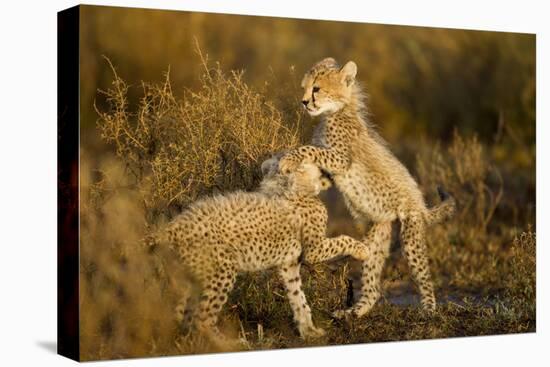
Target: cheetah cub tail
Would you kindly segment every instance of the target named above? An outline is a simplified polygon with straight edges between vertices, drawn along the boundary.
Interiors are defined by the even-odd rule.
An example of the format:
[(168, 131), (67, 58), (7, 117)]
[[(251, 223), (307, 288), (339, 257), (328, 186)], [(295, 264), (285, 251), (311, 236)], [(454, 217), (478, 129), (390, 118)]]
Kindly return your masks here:
[(440, 186), (438, 186), (437, 189), (439, 196), (442, 202), (428, 210), (425, 218), (427, 225), (437, 224), (445, 221), (453, 217), (456, 211), (456, 200)]

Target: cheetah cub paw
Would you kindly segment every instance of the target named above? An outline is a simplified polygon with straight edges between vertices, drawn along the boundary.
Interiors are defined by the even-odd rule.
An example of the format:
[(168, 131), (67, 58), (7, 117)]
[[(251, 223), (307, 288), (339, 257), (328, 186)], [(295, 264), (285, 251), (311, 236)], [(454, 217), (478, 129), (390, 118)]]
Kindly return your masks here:
[(370, 252), (367, 246), (364, 246), (360, 247), (354, 257), (355, 257), (356, 260), (364, 261), (368, 260), (371, 256)]
[(356, 316), (353, 309), (351, 308), (347, 308), (349, 309), (343, 309), (337, 310), (332, 313), (333, 318), (340, 320), (348, 320)]
[(323, 336), (327, 333), (322, 328), (318, 328), (312, 325), (311, 325), (300, 330), (300, 334), (303, 339), (317, 338)]

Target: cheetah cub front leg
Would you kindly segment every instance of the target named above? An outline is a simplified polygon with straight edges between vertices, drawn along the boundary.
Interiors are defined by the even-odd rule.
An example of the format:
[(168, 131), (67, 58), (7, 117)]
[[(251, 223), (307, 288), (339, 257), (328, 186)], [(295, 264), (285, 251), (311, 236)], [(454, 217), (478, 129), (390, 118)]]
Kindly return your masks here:
[(296, 262), (283, 265), (279, 269), (279, 273), (284, 283), (287, 292), (287, 296), (293, 312), (294, 320), (298, 326), (299, 333), (302, 338), (314, 338), (322, 336), (326, 333), (324, 330), (314, 326), (311, 315), (311, 310), (306, 300), (305, 294), (303, 293), (300, 272), (300, 264)]

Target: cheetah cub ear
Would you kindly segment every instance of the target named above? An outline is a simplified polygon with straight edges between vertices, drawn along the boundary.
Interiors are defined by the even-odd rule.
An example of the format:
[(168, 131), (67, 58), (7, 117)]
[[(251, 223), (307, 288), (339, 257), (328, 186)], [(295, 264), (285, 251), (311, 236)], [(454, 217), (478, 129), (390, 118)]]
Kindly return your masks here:
[(350, 87), (355, 82), (355, 78), (357, 73), (357, 65), (352, 61), (348, 61), (340, 71), (341, 79), (342, 82), (348, 87)]
[(261, 166), (261, 170), (262, 176), (267, 177), (265, 176), (277, 174), (279, 169), (278, 165), (280, 160), (287, 152), (286, 150), (274, 153), (271, 157), (262, 162)]
[(261, 167), (262, 176), (267, 176), (271, 174), (275, 174), (277, 172), (279, 159), (276, 157), (272, 157), (262, 162)]

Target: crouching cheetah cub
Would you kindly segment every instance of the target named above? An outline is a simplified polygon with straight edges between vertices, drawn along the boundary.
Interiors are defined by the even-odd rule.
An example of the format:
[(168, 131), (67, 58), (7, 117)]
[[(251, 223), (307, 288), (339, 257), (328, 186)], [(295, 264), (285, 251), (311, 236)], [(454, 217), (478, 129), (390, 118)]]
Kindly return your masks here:
[(201, 292), (183, 300), (179, 308), (183, 322), (194, 322), (196, 328), (214, 341), (221, 342), (225, 339), (216, 326), (218, 314), (227, 300), (238, 273), (256, 271), (277, 267), (285, 286), (294, 317), (301, 337), (316, 337), (324, 334), (323, 330), (314, 326), (311, 316), (311, 311), (301, 287), (300, 268), (301, 259), (312, 264), (338, 257), (348, 255), (360, 260), (366, 260), (367, 249), (364, 244), (346, 236), (326, 238), (327, 212), (318, 195), (320, 191), (329, 187), (330, 182), (315, 165), (304, 163), (289, 175), (278, 174), (278, 158), (273, 158), (263, 163), (264, 178), (257, 192), (238, 191), (197, 201), (165, 227), (147, 239), (149, 246), (166, 245), (177, 252), (188, 275), (198, 283)]
[(281, 172), (290, 172), (303, 162), (312, 162), (332, 176), (336, 186), (342, 194), (349, 210), (356, 220), (368, 220), (375, 223), (364, 241), (368, 243), (372, 254), (364, 262), (360, 290), (355, 305), (344, 312), (337, 312), (335, 316), (355, 315), (360, 316), (368, 312), (380, 296), (380, 277), (384, 263), (389, 254), (391, 235), (391, 222), (397, 219), (401, 221), (401, 238), (403, 250), (414, 279), (420, 291), (422, 306), (428, 310), (434, 310), (436, 305), (433, 287), (430, 277), (425, 245), (425, 230), (427, 225), (439, 222), (453, 215), (455, 208), (454, 199), (441, 191), (442, 203), (431, 209), (427, 208), (422, 194), (417, 184), (403, 164), (394, 156), (368, 120), (362, 92), (356, 80), (357, 66), (352, 60), (340, 68), (334, 59), (328, 58), (316, 64), (305, 75), (302, 82), (304, 93), (302, 103), (310, 116), (322, 116), (313, 136), (312, 145), (303, 146), (283, 157), (280, 162)]

